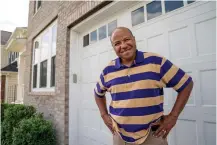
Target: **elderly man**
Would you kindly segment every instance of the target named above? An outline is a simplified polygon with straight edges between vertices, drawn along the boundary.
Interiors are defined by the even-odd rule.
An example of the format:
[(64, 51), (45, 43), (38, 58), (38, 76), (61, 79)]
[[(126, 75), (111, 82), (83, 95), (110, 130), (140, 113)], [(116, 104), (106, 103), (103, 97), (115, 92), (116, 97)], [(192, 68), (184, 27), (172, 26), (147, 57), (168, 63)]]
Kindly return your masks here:
[[(100, 78), (94, 90), (95, 94), (95, 99), (99, 109), (102, 118), (107, 126), (113, 134), (113, 141), (114, 145), (128, 145), (132, 144), (151, 145), (168, 145), (166, 138), (170, 131), (175, 125), (180, 114), (189, 98), (193, 85), (192, 78), (185, 73), (184, 71), (173, 64), (167, 59), (157, 54), (148, 52), (141, 52), (136, 49), (136, 43), (135, 38), (130, 30), (124, 27), (118, 27), (113, 32), (110, 39), (115, 52), (118, 57), (117, 59), (113, 60), (105, 67), (100, 76)], [(163, 90), (164, 87), (171, 87), (178, 92), (177, 98), (172, 110), (168, 115), (164, 115), (163, 106), (164, 101)], [(109, 109), (109, 114), (107, 110), (105, 94), (107, 91), (111, 93), (112, 99)]]

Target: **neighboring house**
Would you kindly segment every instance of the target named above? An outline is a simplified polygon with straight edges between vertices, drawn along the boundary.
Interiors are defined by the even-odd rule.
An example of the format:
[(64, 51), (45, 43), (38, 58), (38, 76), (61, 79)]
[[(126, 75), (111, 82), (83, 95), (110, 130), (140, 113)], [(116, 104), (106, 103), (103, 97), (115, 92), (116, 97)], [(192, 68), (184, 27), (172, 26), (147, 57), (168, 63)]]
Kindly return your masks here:
[[(24, 93), (24, 82), (25, 74), (24, 70), (25, 66), (25, 57), (24, 53), (26, 49), (27, 32), (27, 28), (25, 27), (17, 27), (12, 34), (5, 47), (5, 50), (9, 52), (9, 64), (13, 64), (16, 63), (17, 68), (18, 72), (16, 75), (16, 88), (15, 92), (16, 96), (15, 100), (12, 101), (15, 103), (23, 103)], [(8, 97), (12, 96), (10, 95), (12, 94), (7, 94)]]
[(18, 57), (18, 53), (14, 52), (8, 52), (5, 48), (10, 37), (12, 33), (11, 32), (1, 31), (1, 73), (0, 71), (1, 79), (1, 102), (3, 102), (10, 103), (15, 101), (16, 100), (17, 92), (17, 74), (18, 70), (17, 67), (17, 63), (16, 58)]
[(23, 102), (24, 88), (24, 64), (25, 66), (23, 52), (25, 51), (26, 45), (26, 38), (27, 28), (21, 27), (17, 27), (13, 33), (9, 32), (1, 31), (1, 37), (3, 37), (2, 41), (1, 54), (1, 102), (10, 103), (21, 103)]
[[(216, 86), (216, 49), (216, 37), (215, 33), (216, 29), (216, 1), (151, 1), (117, 1), (113, 2), (109, 1), (91, 1), (87, 2), (83, 1), (38, 1), (30, 1), (29, 10), (28, 35), (26, 54), (25, 81), (25, 92), (24, 103), (33, 105), (37, 107), (39, 111), (43, 112), (46, 118), (52, 120), (57, 132), (58, 140), (58, 145), (93, 145), (97, 144), (112, 145), (112, 136), (100, 117), (94, 98), (93, 89), (101, 71), (110, 60), (115, 58), (115, 54), (110, 43), (109, 37), (113, 29), (119, 26), (125, 26), (131, 29), (137, 41), (137, 48), (142, 51), (147, 51), (156, 52), (168, 58), (191, 75), (194, 80), (195, 86), (187, 105), (180, 117), (175, 128), (172, 131), (168, 139), (170, 145), (180, 144), (189, 145), (214, 145), (216, 142), (216, 120), (216, 116), (215, 112), (216, 108), (216, 94), (215, 90)], [(165, 101), (164, 108), (166, 114), (170, 111), (174, 103), (177, 94), (170, 89), (164, 89), (165, 93)], [(107, 94), (108, 104), (111, 99)]]

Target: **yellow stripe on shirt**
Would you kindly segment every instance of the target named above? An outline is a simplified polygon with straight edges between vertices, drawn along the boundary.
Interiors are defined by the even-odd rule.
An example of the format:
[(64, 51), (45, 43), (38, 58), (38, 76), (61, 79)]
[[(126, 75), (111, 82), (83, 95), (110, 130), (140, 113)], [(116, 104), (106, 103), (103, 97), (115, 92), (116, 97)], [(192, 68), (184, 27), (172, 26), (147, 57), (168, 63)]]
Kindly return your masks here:
[(141, 80), (139, 81), (138, 81), (130, 83), (115, 85), (110, 88), (111, 92), (111, 93), (115, 93), (126, 92), (135, 90), (146, 89), (158, 88), (162, 88), (163, 86), (161, 82), (160, 81), (152, 80)]
[(104, 76), (105, 83), (106, 82), (107, 82), (116, 78), (125, 76), (130, 75), (132, 75), (141, 73), (146, 72), (153, 72), (160, 73), (160, 65), (156, 64), (146, 64), (148, 65), (144, 65), (132, 68), (126, 69), (119, 71), (110, 73)]
[(167, 84), (175, 75), (178, 71), (178, 68), (174, 65), (173, 65), (162, 78), (163, 82)]
[(157, 119), (163, 115), (163, 112), (159, 112), (161, 113), (150, 114), (152, 115), (138, 116), (119, 116), (111, 114), (112, 117), (117, 123), (122, 124), (147, 124), (151, 122), (152, 121)]
[(164, 99), (164, 97), (162, 96), (156, 96), (156, 97), (140, 98), (134, 99), (124, 100), (116, 101), (112, 101), (110, 105), (114, 108), (131, 108), (142, 107), (151, 106), (158, 105), (162, 103), (163, 103)]

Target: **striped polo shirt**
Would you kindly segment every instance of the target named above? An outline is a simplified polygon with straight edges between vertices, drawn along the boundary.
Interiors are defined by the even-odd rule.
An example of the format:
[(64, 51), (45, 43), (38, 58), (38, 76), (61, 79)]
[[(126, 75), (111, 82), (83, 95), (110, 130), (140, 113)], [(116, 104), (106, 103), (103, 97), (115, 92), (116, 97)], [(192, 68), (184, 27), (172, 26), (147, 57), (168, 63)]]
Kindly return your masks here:
[(192, 78), (185, 73), (184, 71), (173, 64), (167, 59), (157, 54), (148, 52), (141, 52), (137, 50), (136, 53), (136, 57), (131, 67), (126, 66), (121, 64), (120, 57), (110, 62), (108, 66), (106, 66), (101, 74), (99, 79), (94, 90), (96, 97), (104, 97), (106, 92), (110, 92), (112, 99), (111, 103), (109, 107), (109, 111), (112, 118), (113, 126), (115, 130), (125, 142), (131, 143), (140, 144), (144, 142), (150, 132), (150, 128), (151, 124), (159, 119), (163, 116), (163, 108), (164, 98), (163, 87), (171, 87), (178, 92), (180, 92), (191, 82)]

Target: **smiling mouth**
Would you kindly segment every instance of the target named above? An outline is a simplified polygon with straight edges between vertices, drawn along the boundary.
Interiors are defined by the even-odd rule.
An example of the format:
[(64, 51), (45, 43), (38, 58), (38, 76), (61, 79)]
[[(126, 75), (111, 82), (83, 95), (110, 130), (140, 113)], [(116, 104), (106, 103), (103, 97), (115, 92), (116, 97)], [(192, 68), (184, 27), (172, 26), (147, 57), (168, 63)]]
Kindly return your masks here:
[(130, 51), (130, 49), (126, 50), (122, 52), (121, 53), (123, 54)]

